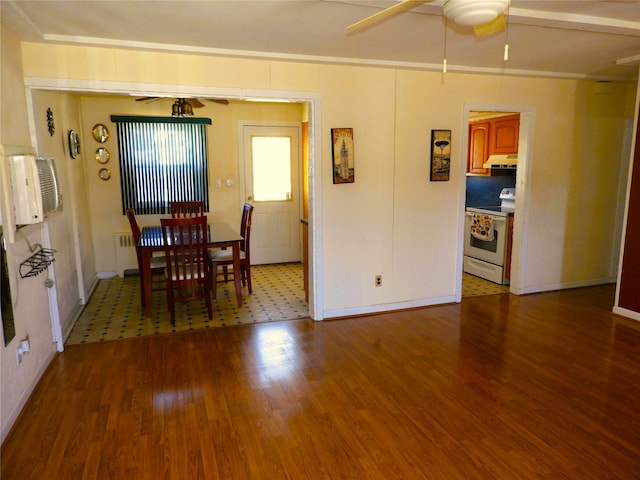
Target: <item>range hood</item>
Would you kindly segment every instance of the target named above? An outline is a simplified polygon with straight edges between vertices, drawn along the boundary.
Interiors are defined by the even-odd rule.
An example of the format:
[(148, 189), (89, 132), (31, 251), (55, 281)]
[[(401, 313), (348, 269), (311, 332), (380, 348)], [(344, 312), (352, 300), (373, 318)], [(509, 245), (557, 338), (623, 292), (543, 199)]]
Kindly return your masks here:
[(483, 165), (483, 168), (500, 169), (517, 169), (517, 154), (509, 154), (499, 155), (493, 154), (495, 155), (491, 155)]

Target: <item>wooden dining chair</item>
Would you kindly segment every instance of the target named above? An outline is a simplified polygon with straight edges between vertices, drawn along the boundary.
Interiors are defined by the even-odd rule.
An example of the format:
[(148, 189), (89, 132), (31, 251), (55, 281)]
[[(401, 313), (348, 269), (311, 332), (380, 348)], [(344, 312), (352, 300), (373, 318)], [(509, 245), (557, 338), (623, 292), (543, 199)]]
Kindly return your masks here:
[[(240, 233), (243, 239), (240, 245), (240, 273), (242, 281), (242, 285), (248, 287), (248, 292), (252, 294), (250, 255), (250, 236), (252, 220), (252, 215), (254, 208), (252, 204), (244, 203), (240, 226)], [(222, 267), (222, 274), (225, 282), (229, 281), (228, 267), (233, 264), (233, 255), (231, 250), (227, 249), (209, 249), (208, 253), (212, 292), (213, 298), (216, 298), (218, 277), (218, 267)], [(233, 271), (233, 276), (237, 273)]]
[(196, 217), (204, 215), (204, 202), (198, 201), (191, 201), (187, 202), (174, 202), (170, 203), (170, 211), (172, 218), (185, 218)]
[(198, 299), (204, 299), (207, 307), (208, 318), (212, 320), (212, 304), (210, 294), (210, 288), (209, 266), (207, 254), (208, 233), (206, 215), (200, 217), (161, 219), (166, 260), (167, 297), (171, 320), (171, 324), (175, 325), (175, 302), (185, 302)]
[[(144, 292), (144, 276), (142, 270), (142, 266), (141, 251), (138, 245), (141, 232), (139, 225), (138, 225), (134, 208), (129, 208), (126, 213), (129, 221), (135, 246), (138, 265), (138, 269), (140, 278), (141, 300), (142, 307), (145, 307)], [(166, 260), (164, 255), (151, 256), (150, 263), (151, 275), (150, 279), (152, 287), (152, 290), (165, 290), (166, 286), (164, 280), (164, 270), (166, 266)], [(163, 280), (158, 280), (160, 278)]]

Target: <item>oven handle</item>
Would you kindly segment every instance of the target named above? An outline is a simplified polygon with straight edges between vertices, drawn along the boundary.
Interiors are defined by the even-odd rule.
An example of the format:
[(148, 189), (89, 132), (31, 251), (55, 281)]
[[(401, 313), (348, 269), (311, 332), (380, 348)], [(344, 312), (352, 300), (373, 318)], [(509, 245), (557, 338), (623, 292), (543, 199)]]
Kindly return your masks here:
[[(484, 215), (486, 215), (491, 217), (493, 220), (493, 222), (505, 222), (505, 218), (503, 217), (494, 216), (485, 214), (481, 214)], [(475, 214), (471, 212), (465, 212), (465, 215), (471, 217), (473, 217)]]

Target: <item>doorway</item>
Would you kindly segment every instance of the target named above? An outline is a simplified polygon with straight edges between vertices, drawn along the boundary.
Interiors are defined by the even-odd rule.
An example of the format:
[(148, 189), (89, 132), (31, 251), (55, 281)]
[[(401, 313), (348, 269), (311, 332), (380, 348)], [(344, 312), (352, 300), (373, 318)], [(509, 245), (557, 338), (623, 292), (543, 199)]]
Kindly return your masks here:
[[(461, 184), (465, 186), (461, 191), (461, 201), (462, 209), (460, 223), (461, 223), (459, 279), (459, 297), (492, 294), (508, 292), (518, 294), (526, 263), (522, 255), (523, 250), (521, 246), (526, 235), (525, 229), (527, 212), (523, 206), (528, 196), (527, 187), (528, 172), (530, 168), (528, 160), (531, 154), (535, 108), (530, 106), (483, 104), (465, 104), (463, 118), (464, 123), (463, 134), (463, 161), (468, 161), (469, 146), (473, 139), (470, 134), (470, 123), (479, 116), (494, 117), (519, 114), (519, 128), (517, 136), (517, 166), (512, 177), (505, 179), (496, 178), (488, 181), (494, 190), (483, 206), (488, 206), (492, 203), (496, 206), (500, 206), (499, 193), (503, 187), (515, 187), (515, 205), (513, 215), (512, 246), (505, 260), (510, 264), (510, 281), (508, 285), (502, 285), (479, 278), (469, 278), (464, 271), (464, 257), (463, 246), (465, 241), (464, 224), (467, 202), (467, 180), (470, 174), (477, 182), (477, 176), (467, 173), (467, 168), (461, 169), (463, 177)], [(469, 289), (469, 281), (475, 282)], [(486, 179), (493, 178), (487, 174)]]
[(240, 176), (242, 180), (241, 193), (244, 200), (254, 205), (251, 245), (252, 263), (258, 265), (297, 262), (301, 259), (301, 250), (299, 221), (301, 213), (300, 178), (300, 124), (264, 124), (240, 123)]

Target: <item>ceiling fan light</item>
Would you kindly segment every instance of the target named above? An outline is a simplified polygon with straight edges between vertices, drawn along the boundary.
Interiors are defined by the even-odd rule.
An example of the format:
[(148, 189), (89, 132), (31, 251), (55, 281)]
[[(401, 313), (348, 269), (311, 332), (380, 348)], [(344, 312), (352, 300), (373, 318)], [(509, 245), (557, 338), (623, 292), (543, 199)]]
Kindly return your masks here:
[(176, 117), (180, 116), (180, 104), (179, 100), (176, 100), (172, 105), (172, 116)]
[(446, 0), (443, 6), (443, 12), (446, 17), (452, 19), (457, 23), (461, 25), (471, 26), (490, 22), (495, 19), (498, 15), (505, 12), (509, 4), (509, 0)]

